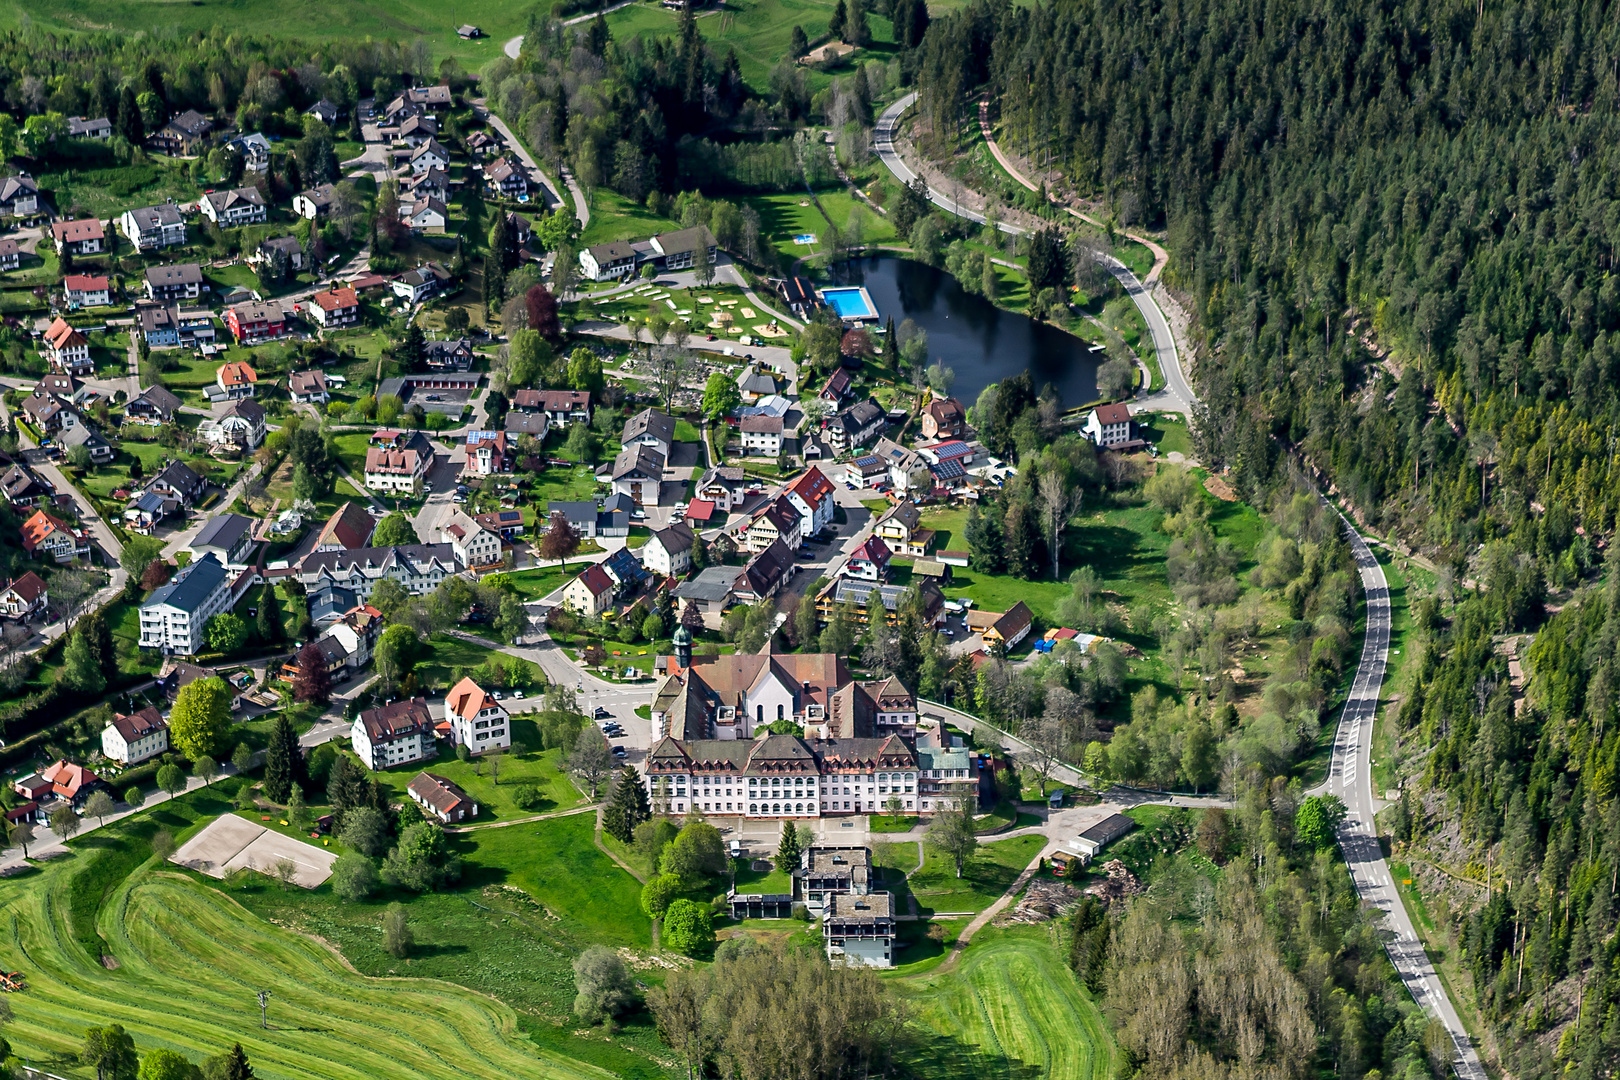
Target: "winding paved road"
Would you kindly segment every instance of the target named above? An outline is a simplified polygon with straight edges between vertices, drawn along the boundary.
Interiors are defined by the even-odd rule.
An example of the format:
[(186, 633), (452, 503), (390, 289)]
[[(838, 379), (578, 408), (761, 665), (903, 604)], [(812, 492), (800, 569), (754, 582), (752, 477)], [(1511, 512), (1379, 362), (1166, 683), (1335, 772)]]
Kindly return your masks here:
[[(1150, 289), (1123, 262), (1110, 258), (1106, 265), (1140, 311), (1149, 330), (1158, 362), (1166, 380), (1164, 390), (1135, 402), (1137, 409), (1150, 409), (1189, 414), (1197, 399), (1186, 379), (1168, 320), (1150, 294)], [(910, 183), (917, 176), (903, 160), (895, 145), (895, 133), (901, 117), (918, 99), (913, 91), (899, 99), (882, 113), (877, 122), (874, 138), (875, 152), (893, 174), (904, 183)], [(931, 202), (942, 209), (980, 224), (987, 223), (983, 215), (961, 205), (943, 193), (929, 187), (928, 194)], [(1007, 222), (998, 222), (996, 227), (1009, 234), (1020, 235), (1026, 230)]]
[(1455, 1048), (1454, 1069), (1463, 1080), (1488, 1080), (1486, 1071), (1415, 930), (1378, 841), (1374, 816), (1378, 807), (1372, 787), (1371, 762), (1374, 719), (1385, 675), (1391, 627), (1390, 593), (1381, 565), (1357, 529), (1345, 518), (1345, 527), (1359, 570), (1367, 604), (1367, 625), (1362, 654), (1337, 730), (1327, 783), (1317, 790), (1338, 796), (1348, 809), (1337, 839), (1362, 902), (1378, 909), (1388, 918), (1384, 930), (1386, 951), (1410, 993), (1425, 1013), (1442, 1021)]

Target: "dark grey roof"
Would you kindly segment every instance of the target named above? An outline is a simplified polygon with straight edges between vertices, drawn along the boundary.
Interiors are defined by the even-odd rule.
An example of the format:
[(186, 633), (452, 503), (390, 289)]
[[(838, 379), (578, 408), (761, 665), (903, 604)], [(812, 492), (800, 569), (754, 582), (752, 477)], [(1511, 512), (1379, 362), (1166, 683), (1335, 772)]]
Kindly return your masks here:
[(596, 522), (599, 507), (594, 501), (550, 501), (547, 505), (547, 522), (554, 513), (562, 513), (571, 524), (577, 525)]
[(213, 517), (203, 528), (192, 542), (191, 547), (195, 550), (206, 548), (216, 548), (228, 552), (238, 544), (244, 535), (250, 533), (253, 526), (253, 519), (232, 512)]
[(141, 607), (146, 608), (167, 604), (189, 613), (197, 610), (226, 578), (227, 572), (213, 553), (209, 552), (183, 570), (180, 577), (156, 590)]
[(148, 483), (148, 487), (163, 482), (175, 489), (193, 496), (200, 494), (206, 486), (204, 479), (183, 462), (172, 462)]
[(137, 399), (148, 402), (166, 415), (171, 415), (182, 407), (181, 400), (165, 387), (155, 384), (142, 392)]
[(621, 438), (621, 445), (638, 441), (644, 437), (650, 436), (662, 442), (672, 443), (674, 439), (675, 420), (665, 413), (649, 408), (633, 416), (626, 423)]
[(453, 546), (449, 544), (417, 544), (312, 553), (305, 557), (300, 566), (300, 573), (307, 575), (325, 570), (332, 571), (347, 570), (356, 565), (363, 570), (379, 570), (400, 560), (408, 561), (414, 568), (437, 560), (452, 572), (457, 568)]
[(737, 567), (718, 566), (705, 569), (695, 578), (678, 585), (674, 591), (674, 596), (681, 599), (693, 599), (708, 602), (721, 602), (732, 593), (738, 573)]
[(615, 459), (612, 470), (612, 477), (616, 480), (634, 473), (641, 473), (650, 479), (661, 480), (665, 462), (661, 454), (653, 448), (642, 444), (638, 444), (620, 452)]
[(201, 284), (203, 277), (199, 263), (185, 263), (160, 266), (148, 267), (145, 272), (146, 280), (155, 287)]

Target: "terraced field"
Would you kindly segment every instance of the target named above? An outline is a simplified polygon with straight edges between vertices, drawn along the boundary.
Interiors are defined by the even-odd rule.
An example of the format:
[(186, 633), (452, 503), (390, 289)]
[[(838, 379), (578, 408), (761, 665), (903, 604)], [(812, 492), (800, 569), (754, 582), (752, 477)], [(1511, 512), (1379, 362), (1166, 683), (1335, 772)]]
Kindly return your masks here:
[(1005, 931), (987, 930), (978, 935), (956, 969), (944, 975), (897, 981), (908, 990), (914, 1022), (937, 1037), (938, 1045), (930, 1052), (929, 1075), (1019, 1080), (1109, 1080), (1117, 1071), (1119, 1053), (1097, 1004), (1066, 967), (1058, 950), (1050, 943), (1050, 928), (1018, 928)]
[[(107, 970), (81, 948), (68, 927), (70, 858), (38, 878), (0, 885), (0, 964), (28, 973), (29, 990), (10, 998), (17, 1018), (5, 1031), (19, 1056), (52, 1061), (55, 1072), (71, 1064), (62, 1057), (79, 1049), (85, 1028), (114, 1021), (130, 1031), (141, 1054), (166, 1046), (197, 1061), (240, 1039), (258, 1076), (271, 1080), (319, 1077), (334, 1080), (373, 1080), (378, 1077), (510, 1080), (514, 1076), (597, 1078), (612, 1075), (568, 1058), (538, 1050), (519, 1033), (515, 1012), (492, 999), (437, 980), (363, 978), (322, 945), (260, 920), (220, 893), (150, 863), (137, 872), (101, 907), (97, 929), (117, 960), (117, 970)], [(269, 1027), (261, 1030), (254, 993), (270, 990)]]

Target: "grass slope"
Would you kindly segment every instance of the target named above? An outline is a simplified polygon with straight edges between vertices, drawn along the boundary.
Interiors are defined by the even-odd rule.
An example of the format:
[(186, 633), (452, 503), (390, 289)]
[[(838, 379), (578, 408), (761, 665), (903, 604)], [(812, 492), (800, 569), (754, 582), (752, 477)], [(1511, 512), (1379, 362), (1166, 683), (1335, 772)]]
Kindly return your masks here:
[[(197, 1060), (241, 1040), (259, 1076), (272, 1080), (313, 1077), (353, 1080), (371, 1077), (486, 1077), (497, 1080), (519, 1074), (579, 1078), (609, 1075), (559, 1054), (536, 1050), (523, 1039), (512, 1007), (447, 982), (370, 978), (360, 975), (325, 946), (257, 918), (225, 894), (190, 875), (166, 869), (149, 855), (148, 838), (161, 824), (183, 835), (226, 805), (211, 792), (189, 797), (87, 837), (67, 856), (1, 887), (0, 963), (28, 974), (30, 989), (10, 999), (16, 1015), (6, 1034), (20, 1053), (81, 1076), (71, 1060), (88, 1026), (116, 1022), (130, 1030), (141, 1053), (165, 1046)], [(262, 988), (271, 991), (269, 1027), (260, 1029), (253, 994)], [(109, 971), (96, 959), (101, 951), (116, 957), (118, 968)]]
[(926, 1041), (927, 1075), (937, 1078), (1044, 1078), (1048, 1080), (1104, 1080), (1114, 1074), (1119, 1053), (1098, 1006), (1063, 963), (1061, 953), (1050, 944), (1048, 928), (1019, 928), (1007, 931), (986, 930), (963, 955), (961, 965), (949, 974), (917, 980), (917, 990), (908, 994), (914, 1024), (935, 1037)]

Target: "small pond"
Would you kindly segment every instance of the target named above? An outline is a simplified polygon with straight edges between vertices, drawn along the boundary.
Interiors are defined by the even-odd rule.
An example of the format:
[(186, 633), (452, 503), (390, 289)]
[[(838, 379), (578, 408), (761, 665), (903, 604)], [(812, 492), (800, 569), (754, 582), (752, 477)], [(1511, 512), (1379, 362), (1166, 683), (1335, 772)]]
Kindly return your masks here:
[(1096, 400), (1096, 371), (1107, 355), (1090, 351), (1090, 344), (1055, 327), (997, 307), (982, 297), (966, 292), (949, 273), (923, 263), (892, 257), (874, 257), (847, 261), (832, 268), (833, 279), (842, 285), (864, 285), (885, 322), (892, 316), (896, 328), (908, 316), (928, 333), (930, 362), (941, 358), (956, 374), (952, 394), (970, 407), (985, 386), (1029, 369), (1036, 392), (1049, 382), (1055, 386), (1066, 407)]

